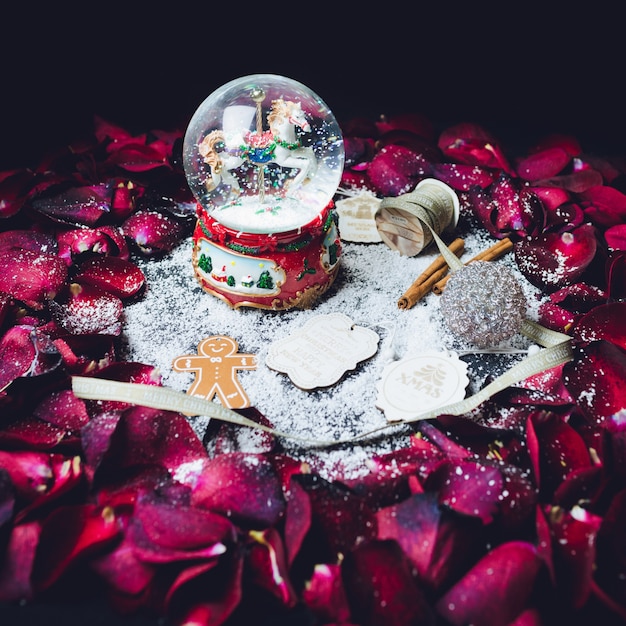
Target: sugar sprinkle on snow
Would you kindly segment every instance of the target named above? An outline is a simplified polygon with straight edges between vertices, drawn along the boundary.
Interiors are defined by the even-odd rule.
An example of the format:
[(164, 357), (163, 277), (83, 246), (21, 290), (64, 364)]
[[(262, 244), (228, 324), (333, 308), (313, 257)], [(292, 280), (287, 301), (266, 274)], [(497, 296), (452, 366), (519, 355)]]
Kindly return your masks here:
[[(301, 437), (325, 441), (352, 437), (387, 424), (385, 416), (375, 405), (380, 375), (392, 356), (396, 359), (428, 350), (472, 349), (449, 334), (440, 313), (438, 296), (431, 293), (409, 310), (398, 309), (397, 300), (439, 252), (433, 245), (415, 257), (402, 256), (382, 243), (357, 244), (344, 242), (339, 274), (333, 286), (310, 310), (273, 311), (251, 308), (232, 309), (219, 299), (203, 291), (194, 277), (191, 261), (191, 240), (187, 239), (163, 258), (146, 258), (138, 262), (146, 277), (145, 296), (124, 308), (122, 350), (126, 360), (153, 365), (159, 369), (165, 386), (185, 392), (193, 381), (193, 374), (176, 372), (171, 367), (173, 359), (183, 354), (195, 354), (199, 341), (211, 335), (229, 335), (238, 342), (240, 352), (257, 355), (257, 369), (238, 371), (238, 377), (251, 402), (277, 429)], [(343, 312), (357, 325), (369, 328), (380, 335), (379, 351), (331, 387), (309, 391), (300, 390), (285, 375), (267, 368), (265, 360), (270, 344), (301, 328), (311, 316)], [(305, 461), (325, 478), (354, 477), (371, 471), (368, 461), (373, 455), (386, 453), (405, 445), (411, 432), (409, 427), (399, 425), (386, 430), (384, 436), (330, 449), (310, 449), (285, 438), (283, 442), (286, 452), (298, 460)], [(494, 243), (489, 235), (474, 226), (471, 231), (455, 234), (465, 239), (464, 261)], [(517, 276), (529, 302), (528, 317), (535, 320), (540, 298), (537, 291), (518, 271), (511, 254), (495, 262), (506, 264)], [(237, 435), (237, 443), (242, 451), (255, 452), (263, 440), (256, 431), (242, 427)], [(468, 373), (476, 390), (490, 373), (489, 366), (470, 364)], [(189, 420), (201, 439), (208, 424), (207, 417), (194, 417)], [(525, 349), (529, 343), (522, 337), (513, 337), (508, 343), (511, 347)], [(509, 368), (513, 357), (499, 356), (504, 368)]]

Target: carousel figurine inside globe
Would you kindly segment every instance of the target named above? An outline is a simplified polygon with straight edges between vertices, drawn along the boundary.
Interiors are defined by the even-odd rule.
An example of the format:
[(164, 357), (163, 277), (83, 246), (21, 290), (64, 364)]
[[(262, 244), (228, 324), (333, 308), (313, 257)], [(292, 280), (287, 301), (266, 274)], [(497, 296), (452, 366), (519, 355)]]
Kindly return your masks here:
[(221, 298), (233, 307), (247, 306), (280, 310), (296, 307), (309, 308), (331, 285), (336, 275), (341, 252), (333, 201), (342, 173), (344, 161), (343, 138), (338, 124), (328, 106), (306, 86), (289, 78), (267, 73), (238, 78), (217, 89), (200, 105), (188, 125), (183, 144), (183, 162), (188, 183), (197, 201), (197, 222), (194, 234), (193, 265), (196, 276), (204, 290)]

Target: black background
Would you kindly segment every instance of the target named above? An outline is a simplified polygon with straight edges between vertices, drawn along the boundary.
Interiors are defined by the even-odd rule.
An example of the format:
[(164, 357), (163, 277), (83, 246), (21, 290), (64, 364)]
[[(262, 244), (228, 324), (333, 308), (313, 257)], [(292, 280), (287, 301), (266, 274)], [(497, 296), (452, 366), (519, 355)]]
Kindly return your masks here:
[[(600, 2), (556, 5), (552, 3), (436, 3), (384, 1), (366, 8), (361, 3), (281, 2), (249, 3), (223, 2), (144, 4), (124, 3), (22, 5), (0, 9), (0, 170), (35, 165), (46, 152), (90, 132), (96, 114), (135, 132), (184, 129), (199, 104), (218, 86), (239, 76), (255, 73), (278, 73), (301, 81), (323, 98), (340, 122), (355, 117), (418, 111), (429, 116), (438, 129), (462, 121), (479, 122), (509, 141), (530, 142), (546, 133), (574, 133), (588, 151), (626, 155), (626, 118), (624, 37), (618, 2), (609, 8)], [(92, 611), (82, 605), (76, 607), (12, 608), (3, 614), (12, 623), (110, 623), (114, 616), (102, 608)]]
[(80, 4), (74, 7), (52, 3), (37, 8), (28, 3), (4, 11), (0, 41), (0, 168), (34, 165), (45, 151), (64, 144), (92, 129), (95, 114), (135, 131), (184, 129), (196, 108), (215, 88), (234, 78), (251, 73), (277, 73), (299, 80), (323, 98), (341, 123), (354, 116), (417, 112), (427, 115), (439, 129), (462, 120), (482, 123), (505, 140), (510, 137), (529, 141), (548, 132), (574, 133), (588, 150), (620, 153), (626, 143), (623, 28), (619, 12), (598, 2), (559, 6), (552, 3), (436, 3), (388, 1), (366, 8), (355, 3), (283, 2), (242, 4), (229, 0), (222, 3), (168, 3), (164, 5), (133, 3)]

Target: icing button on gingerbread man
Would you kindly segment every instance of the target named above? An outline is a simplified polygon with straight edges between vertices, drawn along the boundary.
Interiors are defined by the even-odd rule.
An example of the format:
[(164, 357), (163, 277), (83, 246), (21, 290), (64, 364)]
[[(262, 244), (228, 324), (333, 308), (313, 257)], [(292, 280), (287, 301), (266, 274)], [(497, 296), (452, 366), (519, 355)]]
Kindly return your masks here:
[(186, 394), (202, 397), (211, 401), (216, 395), (224, 406), (232, 409), (250, 407), (250, 400), (238, 380), (237, 371), (243, 369), (256, 369), (257, 364), (255, 355), (238, 353), (238, 344), (235, 340), (227, 336), (219, 335), (206, 338), (198, 344), (197, 355), (183, 355), (175, 358), (172, 365), (173, 369), (179, 372), (195, 372), (195, 379)]

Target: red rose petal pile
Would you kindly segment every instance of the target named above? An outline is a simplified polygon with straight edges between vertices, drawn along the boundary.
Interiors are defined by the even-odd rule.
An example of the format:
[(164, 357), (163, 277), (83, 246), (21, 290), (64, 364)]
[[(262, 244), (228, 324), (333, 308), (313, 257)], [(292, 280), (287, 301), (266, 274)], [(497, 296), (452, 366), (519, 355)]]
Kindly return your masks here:
[[(265, 435), (264, 453), (233, 452), (223, 429), (212, 426), (202, 442), (183, 415), (115, 402), (84, 401), (73, 396), (69, 379), (75, 374), (160, 385), (159, 374), (148, 364), (124, 362), (116, 353), (124, 306), (141, 295), (146, 283), (136, 259), (169, 251), (191, 233), (194, 206), (178, 158), (181, 134), (157, 132), (136, 136), (97, 118), (94, 137), (54, 155), (36, 169), (0, 172), (0, 602), (13, 603), (105, 599), (122, 614), (141, 612), (199, 626), (295, 616), (301, 623), (379, 625), (530, 625), (583, 620), (606, 624), (626, 622), (626, 331), (626, 172), (621, 161), (587, 154), (573, 137), (551, 136), (515, 155), (485, 128), (463, 123), (436, 134), (432, 123), (417, 114), (385, 120), (352, 120), (344, 125), (346, 163), (342, 186), (368, 189), (380, 196), (405, 194), (425, 177), (437, 177), (458, 191), (464, 220), (497, 238), (510, 237), (515, 243), (515, 259), (522, 274), (546, 294), (539, 321), (572, 337), (575, 359), (496, 395), (471, 416), (445, 416), (417, 424), (409, 446), (371, 459), (365, 476), (325, 478), (281, 452), (280, 442)], [(272, 420), (248, 410), (255, 420)]]

